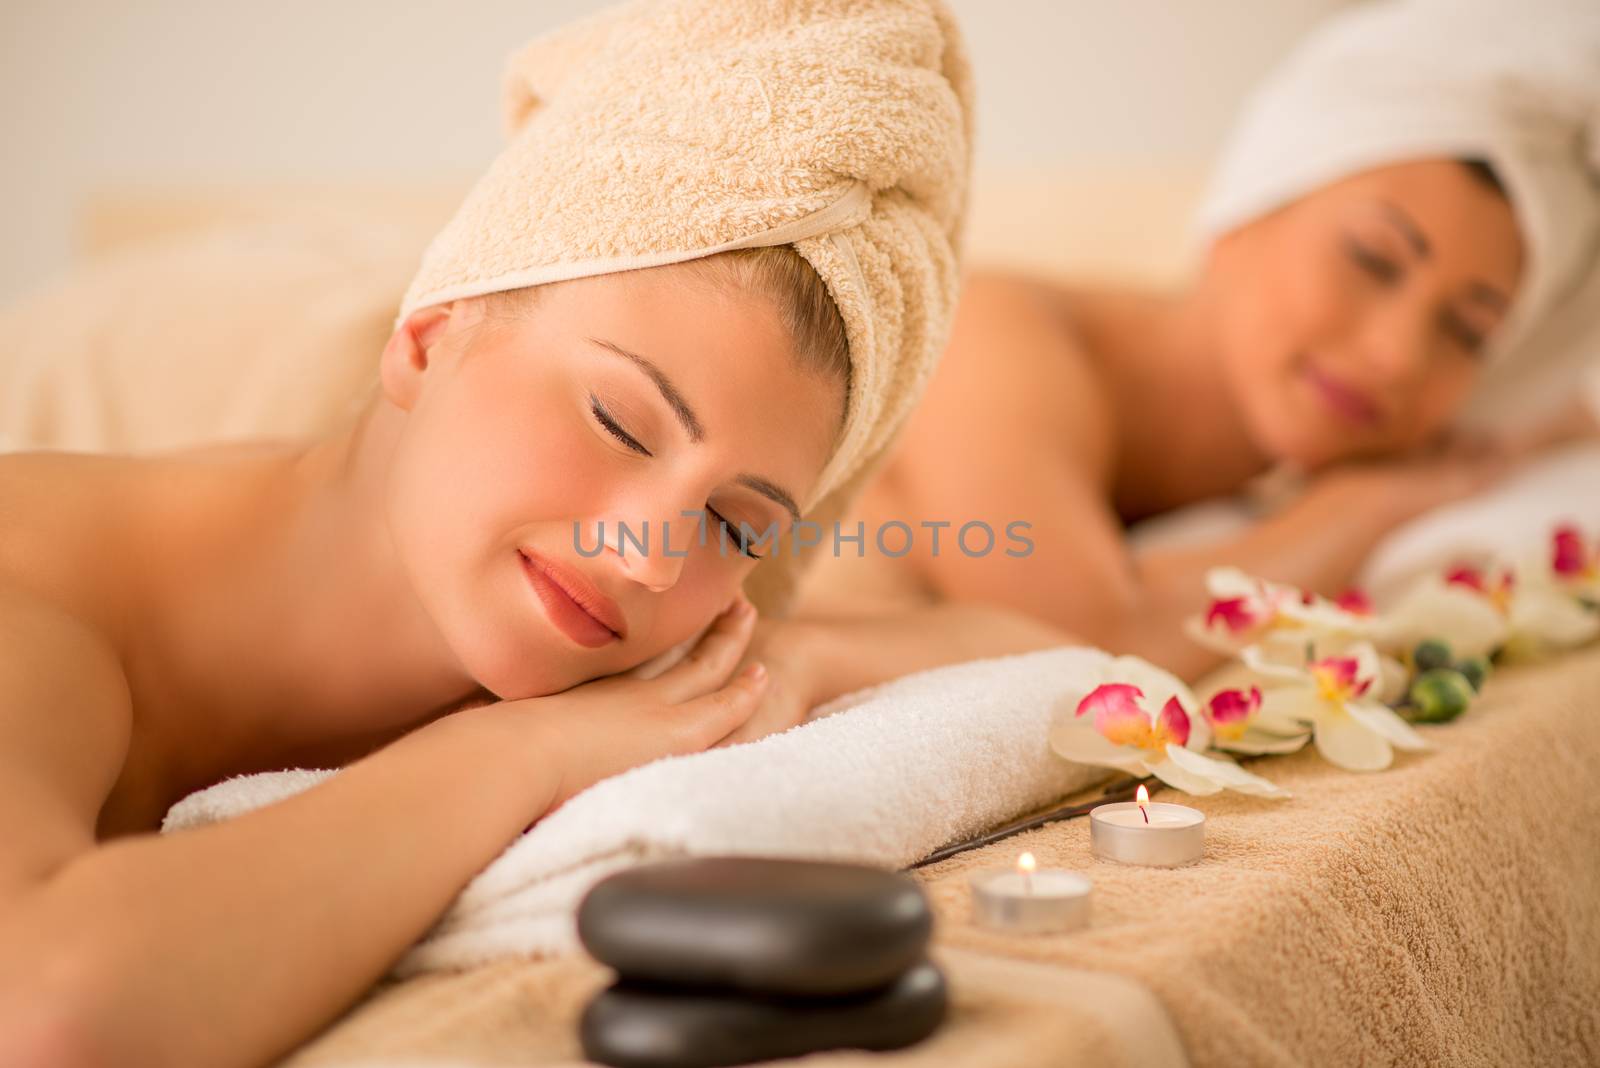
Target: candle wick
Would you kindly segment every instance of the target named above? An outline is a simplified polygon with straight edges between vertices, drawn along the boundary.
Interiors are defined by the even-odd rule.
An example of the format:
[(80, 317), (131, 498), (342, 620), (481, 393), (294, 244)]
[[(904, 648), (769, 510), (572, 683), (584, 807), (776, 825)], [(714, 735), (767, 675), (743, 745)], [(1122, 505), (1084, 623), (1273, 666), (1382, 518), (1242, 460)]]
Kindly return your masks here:
[(1146, 806), (1142, 805), (1138, 806), (1145, 823), (1148, 824), (1149, 822), (1148, 812)]

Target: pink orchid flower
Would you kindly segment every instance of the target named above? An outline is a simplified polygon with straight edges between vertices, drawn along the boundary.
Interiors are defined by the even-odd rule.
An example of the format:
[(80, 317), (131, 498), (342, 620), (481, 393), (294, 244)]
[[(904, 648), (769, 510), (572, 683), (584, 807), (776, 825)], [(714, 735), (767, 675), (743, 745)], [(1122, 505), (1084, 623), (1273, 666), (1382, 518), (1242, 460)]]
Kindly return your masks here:
[(1206, 647), (1232, 656), (1249, 644), (1266, 644), (1294, 662), (1308, 639), (1324, 647), (1335, 647), (1366, 636), (1372, 625), (1370, 603), (1360, 593), (1335, 601), (1295, 587), (1255, 578), (1235, 568), (1212, 568), (1205, 577), (1211, 599), (1204, 613), (1185, 622), (1187, 634)]
[(1172, 787), (1196, 795), (1211, 794), (1225, 788), (1260, 796), (1281, 797), (1287, 794), (1265, 779), (1248, 772), (1228, 760), (1202, 754), (1212, 739), (1212, 729), (1190, 690), (1177, 678), (1137, 657), (1111, 658), (1102, 676), (1108, 680), (1092, 688), (1070, 711), (1063, 708), (1052, 728), (1049, 742), (1056, 753), (1070, 761), (1112, 767), (1134, 775), (1154, 775)]
[(1189, 717), (1176, 696), (1169, 697), (1153, 722), (1138, 704), (1145, 694), (1137, 687), (1123, 682), (1100, 685), (1080, 702), (1075, 713), (1079, 717), (1092, 712), (1095, 729), (1104, 737), (1115, 744), (1162, 751), (1168, 743), (1186, 747), (1190, 733)]
[(1358, 616), (1372, 616), (1374, 612), (1374, 606), (1370, 597), (1365, 591), (1358, 588), (1350, 588), (1333, 600), (1334, 604), (1342, 610)]
[(1310, 738), (1310, 731), (1300, 727), (1289, 733), (1280, 733), (1268, 730), (1262, 725), (1259, 713), (1263, 703), (1262, 690), (1257, 686), (1251, 686), (1249, 690), (1227, 689), (1215, 693), (1203, 707), (1203, 712), (1213, 731), (1213, 745), (1219, 749), (1249, 754), (1284, 753), (1299, 750)]

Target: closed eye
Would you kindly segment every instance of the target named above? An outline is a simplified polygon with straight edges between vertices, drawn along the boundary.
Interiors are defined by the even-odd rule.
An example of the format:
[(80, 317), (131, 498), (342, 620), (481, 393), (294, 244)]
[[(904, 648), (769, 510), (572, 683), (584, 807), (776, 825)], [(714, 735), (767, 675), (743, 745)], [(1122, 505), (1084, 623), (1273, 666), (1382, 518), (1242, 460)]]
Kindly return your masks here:
[(605, 430), (628, 448), (644, 456), (654, 455), (638, 441), (626, 432), (595, 396), (590, 394), (591, 413)]
[(1485, 341), (1485, 334), (1473, 328), (1454, 313), (1446, 312), (1441, 318), (1441, 325), (1447, 335), (1469, 353), (1477, 353), (1482, 347)]
[(742, 531), (713, 508), (707, 505), (706, 511), (719, 525), (723, 536), (730, 532), (739, 539), (740, 551), (749, 558), (758, 560), (762, 559), (763, 555), (752, 552), (749, 547), (749, 543), (745, 541)]
[(1360, 268), (1382, 284), (1390, 284), (1399, 279), (1402, 270), (1395, 262), (1353, 240), (1346, 240), (1346, 249), (1349, 256)]

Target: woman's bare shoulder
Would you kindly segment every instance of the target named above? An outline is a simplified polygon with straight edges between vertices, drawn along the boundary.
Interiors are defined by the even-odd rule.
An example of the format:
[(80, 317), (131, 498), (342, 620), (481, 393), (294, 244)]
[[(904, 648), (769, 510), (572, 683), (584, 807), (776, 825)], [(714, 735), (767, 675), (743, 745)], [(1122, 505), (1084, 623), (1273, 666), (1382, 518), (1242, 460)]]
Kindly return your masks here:
[(116, 487), (123, 481), (119, 476), (134, 460), (100, 455), (40, 451), (0, 455), (0, 582), (31, 589), (48, 597), (73, 571), (74, 558), (91, 552), (98, 543), (100, 558), (114, 553), (122, 535)]
[(133, 734), (133, 706), (128, 679), (114, 644), (105, 633), (61, 603), (0, 575), (0, 781), (0, 822), (12, 851), (0, 873), (0, 881), (9, 885), (44, 872), (94, 841), (97, 817), (123, 772)]
[(1008, 442), (1034, 457), (1050, 456), (1099, 478), (1111, 470), (1116, 415), (1107, 383), (1078, 323), (1073, 291), (1055, 281), (1002, 271), (979, 271), (968, 278), (957, 313), (951, 344), (930, 388), (930, 402), (963, 419), (971, 433)]

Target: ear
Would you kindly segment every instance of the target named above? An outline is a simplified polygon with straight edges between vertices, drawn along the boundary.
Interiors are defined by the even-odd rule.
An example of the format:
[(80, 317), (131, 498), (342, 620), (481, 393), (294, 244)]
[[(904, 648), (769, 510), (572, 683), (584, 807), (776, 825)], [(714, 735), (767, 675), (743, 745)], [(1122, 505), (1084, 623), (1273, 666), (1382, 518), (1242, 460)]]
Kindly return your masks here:
[(388, 400), (402, 410), (411, 411), (422, 391), (424, 378), (433, 364), (434, 349), (444, 335), (451, 318), (453, 302), (425, 307), (414, 311), (399, 324), (387, 342), (381, 355), (380, 374), (383, 391)]

